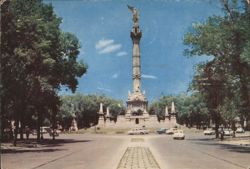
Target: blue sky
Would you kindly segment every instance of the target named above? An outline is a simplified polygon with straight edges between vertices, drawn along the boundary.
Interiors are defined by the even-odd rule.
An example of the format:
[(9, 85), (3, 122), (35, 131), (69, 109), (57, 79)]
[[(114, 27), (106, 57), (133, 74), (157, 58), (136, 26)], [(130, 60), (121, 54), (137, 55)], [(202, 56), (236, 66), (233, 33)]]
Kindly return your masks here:
[[(132, 42), (130, 38), (130, 32), (132, 28), (132, 15), (128, 9), (127, 4), (134, 6), (140, 11), (140, 18), (139, 23), (142, 34), (140, 45), (141, 55), (142, 89), (146, 91), (146, 95), (149, 101), (156, 99), (163, 95), (175, 95), (186, 91), (194, 73), (194, 65), (207, 58), (198, 57), (188, 58), (183, 55), (183, 52), (186, 47), (183, 44), (183, 36), (195, 22), (204, 22), (208, 16), (217, 15), (221, 15), (221, 8), (218, 0), (120, 0), (55, 0), (46, 0), (45, 3), (52, 3), (58, 16), (63, 17), (63, 22), (61, 28), (65, 31), (73, 33), (79, 38), (82, 48), (79, 58), (84, 60), (89, 66), (87, 74), (79, 79), (79, 85), (77, 91), (86, 94), (104, 94), (117, 99), (127, 100), (128, 90), (132, 90)], [(60, 94), (70, 94), (70, 92), (63, 90)]]

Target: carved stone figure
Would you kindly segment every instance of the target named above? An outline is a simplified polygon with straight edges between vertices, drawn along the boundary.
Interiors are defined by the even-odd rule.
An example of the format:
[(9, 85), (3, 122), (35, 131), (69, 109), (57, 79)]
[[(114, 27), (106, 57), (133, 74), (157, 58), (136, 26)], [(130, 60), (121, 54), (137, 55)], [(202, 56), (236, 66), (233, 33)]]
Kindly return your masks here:
[(131, 12), (132, 12), (133, 16), (134, 26), (137, 27), (138, 27), (139, 23), (138, 25), (139, 19), (139, 12), (136, 8), (129, 5), (127, 5)]

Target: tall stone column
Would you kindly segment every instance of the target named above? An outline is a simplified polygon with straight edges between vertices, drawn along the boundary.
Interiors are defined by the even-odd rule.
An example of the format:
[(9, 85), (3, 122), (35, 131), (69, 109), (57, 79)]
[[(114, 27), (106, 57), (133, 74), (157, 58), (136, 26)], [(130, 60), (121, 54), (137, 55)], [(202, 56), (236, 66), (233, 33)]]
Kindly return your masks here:
[(132, 40), (133, 45), (132, 52), (132, 72), (133, 90), (131, 94), (129, 91), (127, 103), (127, 109), (126, 114), (125, 116), (128, 121), (133, 122), (136, 124), (142, 124), (147, 120), (149, 119), (149, 115), (147, 111), (147, 106), (148, 102), (144, 92), (142, 94), (141, 89), (141, 73), (140, 52), (140, 40), (142, 36), (142, 34), (139, 28), (139, 11), (134, 7), (128, 5), (128, 7), (131, 11), (133, 15), (133, 27), (130, 33), (130, 36)]
[(142, 34), (139, 28), (139, 26), (137, 27), (133, 27), (133, 30), (132, 30), (130, 35), (133, 43), (132, 58), (133, 65), (132, 63), (133, 69), (133, 92), (140, 92), (141, 90), (141, 72), (140, 55), (140, 50), (139, 45)]

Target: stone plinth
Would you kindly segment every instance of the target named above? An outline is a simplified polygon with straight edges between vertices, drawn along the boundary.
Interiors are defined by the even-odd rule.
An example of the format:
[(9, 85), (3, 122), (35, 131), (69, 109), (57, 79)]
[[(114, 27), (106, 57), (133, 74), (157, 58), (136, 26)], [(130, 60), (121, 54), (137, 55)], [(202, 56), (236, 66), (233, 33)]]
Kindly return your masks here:
[(77, 123), (75, 119), (75, 117), (72, 121), (71, 128), (70, 126), (70, 131), (78, 131)]
[(98, 114), (99, 118), (98, 119), (98, 123), (97, 127), (105, 127), (105, 119), (106, 121), (105, 116), (103, 109), (103, 105), (104, 104), (100, 103), (100, 108)]

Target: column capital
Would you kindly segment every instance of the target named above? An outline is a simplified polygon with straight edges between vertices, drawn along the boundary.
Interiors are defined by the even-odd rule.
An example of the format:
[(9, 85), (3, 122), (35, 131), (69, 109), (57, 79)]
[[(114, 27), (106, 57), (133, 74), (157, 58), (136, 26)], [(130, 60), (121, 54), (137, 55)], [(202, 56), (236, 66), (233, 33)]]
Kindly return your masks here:
[(130, 36), (133, 42), (135, 43), (139, 43), (140, 39), (141, 39), (142, 35), (141, 31), (137, 32), (137, 33), (132, 31), (131, 32)]

